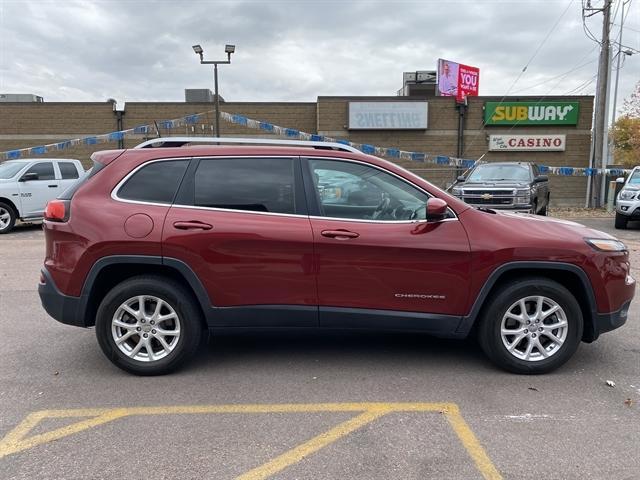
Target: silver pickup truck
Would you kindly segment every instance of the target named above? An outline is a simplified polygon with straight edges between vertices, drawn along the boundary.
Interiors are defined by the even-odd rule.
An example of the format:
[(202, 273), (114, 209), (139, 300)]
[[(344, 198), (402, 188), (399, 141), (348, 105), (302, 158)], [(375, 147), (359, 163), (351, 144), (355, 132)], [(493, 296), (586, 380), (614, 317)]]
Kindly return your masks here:
[(42, 219), (47, 202), (55, 198), (81, 177), (85, 173), (80, 161), (73, 159), (43, 159), (29, 159), (11, 160), (0, 163), (0, 234), (8, 233), (13, 229), (16, 220), (31, 221)]
[(620, 229), (626, 229), (628, 221), (640, 221), (640, 166), (634, 167), (626, 181), (622, 177), (615, 180), (619, 183), (624, 184), (618, 195), (616, 201), (616, 205), (615, 228)]

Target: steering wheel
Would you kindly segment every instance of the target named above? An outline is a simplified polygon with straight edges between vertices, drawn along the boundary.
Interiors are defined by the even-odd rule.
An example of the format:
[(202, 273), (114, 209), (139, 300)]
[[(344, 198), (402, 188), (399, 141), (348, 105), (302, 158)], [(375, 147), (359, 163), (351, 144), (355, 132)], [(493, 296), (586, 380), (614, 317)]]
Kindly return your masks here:
[(391, 200), (388, 194), (384, 193), (383, 194), (382, 199), (374, 211), (372, 215), (372, 219), (377, 219), (381, 217), (388, 209), (391, 203)]

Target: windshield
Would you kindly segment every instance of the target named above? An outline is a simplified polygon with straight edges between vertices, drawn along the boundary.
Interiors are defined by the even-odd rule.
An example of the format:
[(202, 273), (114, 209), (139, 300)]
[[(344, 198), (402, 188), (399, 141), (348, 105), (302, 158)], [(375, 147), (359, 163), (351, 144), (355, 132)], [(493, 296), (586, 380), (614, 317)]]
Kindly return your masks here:
[(13, 162), (9, 161), (4, 163), (0, 164), (0, 179), (9, 179), (15, 176), (26, 164), (19, 162)]
[(531, 179), (528, 167), (520, 165), (498, 165), (484, 164), (486, 165), (481, 165), (474, 169), (467, 179), (467, 181), (473, 182), (496, 181), (508, 180), (519, 181), (530, 181)]
[(628, 184), (631, 185), (640, 185), (640, 170), (635, 170), (632, 174), (628, 181)]

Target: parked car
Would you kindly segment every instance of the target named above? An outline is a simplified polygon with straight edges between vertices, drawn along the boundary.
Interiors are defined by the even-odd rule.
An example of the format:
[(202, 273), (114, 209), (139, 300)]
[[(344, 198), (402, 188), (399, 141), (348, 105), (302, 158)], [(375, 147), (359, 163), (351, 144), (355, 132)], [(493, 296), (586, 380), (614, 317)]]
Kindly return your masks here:
[(17, 220), (27, 221), (42, 220), (47, 201), (54, 199), (77, 180), (84, 172), (80, 161), (71, 159), (46, 159), (26, 159), (6, 161), (0, 164), (0, 234), (8, 233), (12, 230)]
[(540, 174), (539, 168), (535, 163), (523, 162), (497, 162), (495, 163), (481, 163), (472, 168), (466, 176), (460, 176), (451, 189), (452, 194), (470, 205), (488, 208), (524, 212), (543, 215), (547, 214), (550, 198), (550, 193), (548, 177)]
[[(47, 207), (45, 218), (46, 255), (38, 289), (44, 309), (59, 322), (84, 327), (95, 326), (98, 343), (107, 357), (121, 369), (140, 375), (162, 374), (178, 367), (194, 354), (207, 331), (240, 330), (249, 328), (366, 329), (421, 331), (440, 337), (462, 338), (475, 334), (488, 358), (507, 370), (519, 373), (543, 373), (557, 368), (571, 357), (581, 341), (590, 342), (625, 323), (635, 287), (626, 246), (612, 236), (572, 222), (473, 208), (397, 165), (337, 143), (282, 141), (263, 146), (264, 140), (178, 138), (150, 140), (133, 149), (94, 153), (91, 173)], [(349, 195), (339, 202), (322, 191), (347, 182)], [(370, 204), (369, 194), (380, 191), (378, 204)], [(367, 192), (356, 196), (356, 187)]]
[(634, 167), (626, 181), (622, 177), (617, 179), (617, 182), (623, 184), (622, 188), (618, 194), (616, 202), (615, 228), (620, 229), (626, 229), (628, 221), (640, 220), (640, 166)]

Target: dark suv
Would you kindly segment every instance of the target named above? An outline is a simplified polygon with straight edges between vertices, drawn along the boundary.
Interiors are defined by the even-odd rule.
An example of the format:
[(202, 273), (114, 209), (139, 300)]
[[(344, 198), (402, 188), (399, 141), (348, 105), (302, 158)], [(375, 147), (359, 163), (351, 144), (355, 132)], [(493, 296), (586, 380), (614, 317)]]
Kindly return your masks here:
[(460, 176), (451, 188), (453, 195), (471, 205), (494, 209), (502, 209), (543, 215), (547, 215), (550, 197), (548, 177), (540, 174), (539, 168), (535, 163), (521, 162), (498, 162), (494, 163), (481, 163), (471, 169), (466, 176)]
[(91, 173), (47, 207), (45, 224), (46, 256), (38, 290), (46, 312), (63, 323), (95, 328), (100, 347), (112, 362), (131, 373), (151, 375), (170, 371), (193, 355), (207, 332), (253, 328), (364, 329), (419, 331), (442, 337), (463, 338), (474, 332), (487, 355), (501, 367), (517, 373), (545, 373), (568, 361), (581, 341), (590, 342), (625, 323), (635, 288), (625, 245), (610, 235), (571, 222), (474, 209), (399, 166), (340, 144), (298, 142), (276, 145), (257, 140), (169, 138), (144, 142), (139, 148), (95, 153)]

